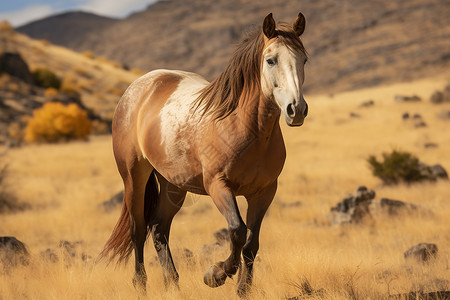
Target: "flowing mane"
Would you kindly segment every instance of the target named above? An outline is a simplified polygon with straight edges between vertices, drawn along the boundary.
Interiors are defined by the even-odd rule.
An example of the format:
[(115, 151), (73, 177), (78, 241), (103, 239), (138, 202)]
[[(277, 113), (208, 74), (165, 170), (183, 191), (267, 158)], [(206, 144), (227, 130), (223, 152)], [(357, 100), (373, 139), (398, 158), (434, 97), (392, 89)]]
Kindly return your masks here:
[[(196, 110), (203, 106), (202, 117), (207, 114), (211, 115), (213, 120), (220, 120), (231, 114), (237, 107), (241, 98), (245, 98), (260, 89), (261, 58), (264, 46), (264, 33), (259, 29), (250, 32), (246, 38), (239, 44), (232, 57), (226, 69), (213, 81), (199, 92), (199, 96), (194, 102), (194, 109)], [(306, 55), (307, 53), (300, 39), (295, 33), (292, 28), (286, 24), (280, 24), (276, 32), (276, 38), (280, 39), (283, 43), (293, 50), (302, 52)]]

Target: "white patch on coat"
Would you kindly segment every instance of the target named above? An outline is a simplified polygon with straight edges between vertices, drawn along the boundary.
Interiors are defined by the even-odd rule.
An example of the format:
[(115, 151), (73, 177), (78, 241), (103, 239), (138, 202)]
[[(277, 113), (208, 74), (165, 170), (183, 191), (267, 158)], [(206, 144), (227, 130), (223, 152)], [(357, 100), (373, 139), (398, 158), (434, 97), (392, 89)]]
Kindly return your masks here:
[[(165, 152), (167, 159), (177, 170), (180, 176), (189, 172), (184, 172), (183, 167), (190, 164), (187, 153), (193, 141), (193, 133), (200, 120), (200, 110), (193, 114), (193, 102), (198, 96), (198, 92), (209, 83), (205, 79), (195, 74), (182, 72), (177, 73), (183, 77), (177, 88), (169, 98), (160, 112), (161, 128), (161, 143), (165, 148)], [(182, 181), (189, 179), (178, 178)]]

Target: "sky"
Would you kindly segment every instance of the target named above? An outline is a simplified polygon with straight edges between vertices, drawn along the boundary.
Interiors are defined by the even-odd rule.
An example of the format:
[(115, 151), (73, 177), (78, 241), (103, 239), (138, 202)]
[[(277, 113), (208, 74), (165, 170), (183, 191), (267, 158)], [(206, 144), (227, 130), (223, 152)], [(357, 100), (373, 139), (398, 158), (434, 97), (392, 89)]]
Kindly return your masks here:
[(141, 10), (158, 0), (0, 0), (0, 21), (7, 20), (12, 26), (16, 27), (51, 15), (73, 10), (80, 10), (94, 13), (105, 16), (122, 18), (133, 12)]

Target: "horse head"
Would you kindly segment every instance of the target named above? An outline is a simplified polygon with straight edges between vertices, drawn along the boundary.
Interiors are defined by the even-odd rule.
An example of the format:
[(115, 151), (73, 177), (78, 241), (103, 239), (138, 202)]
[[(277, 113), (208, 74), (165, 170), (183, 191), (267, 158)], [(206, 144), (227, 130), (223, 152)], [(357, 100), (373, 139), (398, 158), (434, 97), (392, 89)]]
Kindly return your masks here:
[(267, 99), (275, 101), (280, 108), (285, 118), (286, 122), (289, 126), (301, 126), (308, 113), (308, 106), (303, 96), (302, 88), (304, 81), (304, 66), (307, 60), (307, 54), (299, 37), (301, 36), (305, 28), (305, 17), (300, 12), (292, 27), (283, 24), (277, 27), (271, 13), (265, 17), (262, 28), (264, 36), (264, 47), (261, 59), (262, 63), (261, 72), (261, 88), (264, 95)]

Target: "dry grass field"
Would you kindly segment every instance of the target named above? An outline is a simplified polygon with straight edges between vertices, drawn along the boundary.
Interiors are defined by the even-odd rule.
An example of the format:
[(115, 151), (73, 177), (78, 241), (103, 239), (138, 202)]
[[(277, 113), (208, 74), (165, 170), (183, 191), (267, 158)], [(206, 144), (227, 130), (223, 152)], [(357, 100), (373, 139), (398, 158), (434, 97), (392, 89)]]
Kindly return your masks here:
[[(416, 291), (450, 290), (450, 182), (442, 180), (435, 183), (420, 183), (412, 185), (384, 186), (371, 173), (366, 160), (370, 154), (376, 155), (396, 149), (411, 152), (427, 164), (441, 163), (450, 172), (450, 120), (438, 119), (437, 114), (444, 110), (450, 111), (450, 104), (433, 105), (428, 100), (432, 92), (445, 86), (450, 78), (446, 76), (413, 82), (338, 94), (307, 97), (311, 112), (301, 128), (283, 128), (288, 154), (275, 199), (263, 223), (260, 250), (255, 266), (254, 290), (250, 296), (254, 299), (282, 299), (301, 295), (305, 281), (315, 290), (307, 299), (383, 299), (395, 294)], [(32, 204), (32, 209), (17, 213), (0, 215), (0, 236), (15, 236), (26, 244), (32, 259), (28, 266), (0, 270), (0, 299), (127, 299), (139, 297), (132, 286), (132, 264), (117, 267), (95, 262), (119, 215), (119, 208), (108, 213), (99, 209), (98, 205), (122, 189), (122, 184), (113, 160), (110, 136), (92, 137), (89, 142), (49, 145), (34, 145), (8, 150), (9, 176), (6, 181), (20, 200)], [(214, 244), (213, 232), (227, 225), (209, 198), (189, 195), (185, 206), (175, 218), (172, 226), (171, 245), (174, 259), (180, 275), (180, 290), (164, 287), (161, 268), (155, 259), (155, 251), (149, 242), (145, 248), (149, 299), (235, 299), (236, 278), (228, 279), (224, 286), (212, 289), (203, 284), (203, 272), (214, 262), (227, 256), (227, 246), (206, 251), (205, 245)], [(377, 214), (371, 224), (331, 226), (330, 208), (362, 184), (376, 191), (376, 198), (386, 197), (416, 204), (422, 209), (416, 214), (392, 216)], [(403, 252), (419, 242), (435, 243), (439, 248), (437, 259), (425, 265), (404, 261)], [(60, 240), (80, 242), (76, 257), (52, 263), (42, 258), (40, 253), (51, 247), (62, 258), (64, 253), (58, 247)], [(416, 129), (411, 120), (401, 120), (404, 112), (421, 114), (427, 126)], [(399, 103), (394, 101), (395, 94), (418, 95), (424, 99), (416, 103)], [(376, 103), (370, 107), (360, 107), (361, 103), (371, 98)], [(241, 214), (245, 214), (245, 199), (240, 199)], [(437, 148), (425, 148), (424, 143), (437, 143)], [(193, 257), (186, 257), (184, 248), (192, 251)], [(284, 205), (298, 201), (302, 204), (293, 206)], [(350, 117), (351, 112), (360, 117)], [(88, 256), (81, 259), (82, 252)]]

